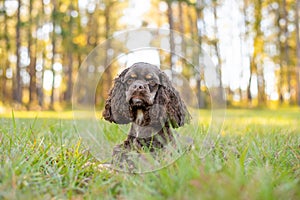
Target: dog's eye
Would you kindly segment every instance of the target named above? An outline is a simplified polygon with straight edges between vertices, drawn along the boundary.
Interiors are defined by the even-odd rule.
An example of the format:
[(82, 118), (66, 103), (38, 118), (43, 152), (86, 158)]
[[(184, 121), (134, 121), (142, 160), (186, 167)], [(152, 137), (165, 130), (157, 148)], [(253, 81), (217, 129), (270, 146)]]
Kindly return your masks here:
[(152, 80), (148, 80), (148, 82), (151, 86), (155, 86), (156, 84), (155, 80), (151, 79)]
[(125, 82), (129, 85), (131, 85), (133, 83), (134, 79), (129, 79)]

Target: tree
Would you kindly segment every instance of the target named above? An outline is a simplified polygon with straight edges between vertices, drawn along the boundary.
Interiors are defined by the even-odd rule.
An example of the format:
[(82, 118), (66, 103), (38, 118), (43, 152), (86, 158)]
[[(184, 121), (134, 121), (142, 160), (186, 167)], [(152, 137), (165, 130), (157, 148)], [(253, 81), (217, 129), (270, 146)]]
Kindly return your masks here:
[[(114, 30), (114, 26), (113, 23), (115, 20), (112, 15), (112, 11), (116, 5), (117, 1), (104, 1), (105, 9), (103, 13), (104, 21), (104, 28), (105, 26), (104, 35), (105, 45), (104, 66), (106, 69), (103, 73), (103, 82), (102, 86), (103, 86), (101, 95), (102, 99), (106, 99), (108, 92), (112, 85), (112, 79), (113, 81), (112, 72), (112, 68), (110, 67), (111, 63), (109, 62), (110, 60), (110, 56), (109, 51), (111, 51), (111, 40), (109, 39), (112, 35)], [(99, 103), (103, 103), (105, 102), (101, 102)]]
[(215, 53), (217, 57), (218, 61), (217, 66), (217, 73), (219, 81), (219, 92), (221, 99), (223, 96), (222, 91), (223, 93), (222, 78), (222, 68), (221, 70), (222, 65), (222, 61), (219, 48), (218, 30), (217, 17), (217, 8), (218, 4), (217, 0), (213, 0), (212, 3), (214, 19), (214, 38), (212, 42), (214, 47)]
[[(114, 52), (112, 46), (112, 40), (110, 39), (116, 30), (120, 30), (124, 28), (119, 24), (118, 20), (122, 17), (122, 12), (114, 12), (114, 11), (123, 9), (127, 6), (127, 2), (123, 1), (113, 0), (106, 0), (101, 2), (99, 6), (100, 14), (99, 18), (96, 13), (95, 19), (98, 20), (99, 27), (101, 28), (99, 32), (98, 28), (95, 32), (95, 36), (97, 39), (97, 44), (105, 42), (105, 48), (103, 54), (99, 58), (104, 65), (105, 70), (102, 75), (101, 79), (101, 83), (97, 89), (96, 100), (96, 104), (103, 104), (105, 99), (107, 98), (108, 92), (111, 87), (113, 83), (114, 69), (117, 69), (113, 67), (114, 63), (112, 59)], [(118, 48), (122, 48), (120, 45)]]
[[(178, 22), (179, 24), (178, 23), (178, 28), (179, 32), (181, 35), (182, 36), (185, 34), (185, 22), (183, 17), (184, 13), (183, 1), (179, 1), (178, 4), (178, 20), (179, 18)], [(183, 66), (185, 64), (184, 62), (184, 58), (186, 54), (186, 46), (184, 38), (182, 37), (181, 37), (182, 41), (181, 39), (181, 56), (182, 54), (183, 58), (181, 58), (181, 62)]]
[(13, 93), (13, 98), (16, 103), (21, 104), (22, 104), (22, 93), (21, 66), (20, 50), (21, 44), (21, 34), (20, 36), (21, 28), (21, 18), (20, 20), (21, 11), (20, 13), (21, 7), (21, 0), (18, 0), (17, 16), (16, 33), (16, 59), (17, 57), (16, 66), (16, 70), (15, 72), (13, 84), (14, 84)]
[[(178, 15), (179, 21), (178, 19), (179, 25), (179, 29), (178, 27), (180, 34), (185, 34), (185, 23), (183, 17), (184, 14), (183, 3), (184, 2), (180, 1), (178, 3)], [(182, 40), (182, 44), (181, 45), (183, 54), (184, 56), (185, 50), (185, 42), (186, 41)]]
[[(43, 40), (37, 39), (37, 56), (39, 53), (39, 59), (41, 59), (43, 64), (41, 67), (42, 69), (39, 71), (40, 75), (36, 80), (37, 92), (38, 101), (38, 105), (43, 108), (44, 106), (44, 95), (45, 97), (43, 85), (44, 78), (45, 64), (44, 66), (45, 60), (45, 44)], [(45, 5), (45, 1), (41, 0), (40, 0), (41, 6), (42, 4), (41, 8), (42, 12), (38, 14), (38, 20), (39, 18), (38, 26), (41, 30), (42, 28), (42, 26), (45, 21), (46, 16), (45, 13), (46, 6)]]
[[(199, 59), (203, 56), (202, 48), (202, 28), (204, 28), (203, 12), (204, 6), (201, 0), (197, 0), (195, 5), (196, 17), (197, 15), (196, 24), (196, 41), (198, 42), (199, 46), (199, 52), (195, 52), (196, 54), (194, 55), (198, 55), (201, 57), (195, 56), (195, 62), (198, 66), (197, 65), (198, 68), (196, 74), (196, 93), (198, 101), (198, 104), (199, 108), (204, 108), (205, 106), (205, 100), (203, 92), (201, 91), (202, 83), (204, 80), (204, 74), (203, 63), (201, 63)], [(200, 25), (202, 24), (203, 26)]]
[(287, 92), (290, 93), (291, 89), (291, 78), (290, 61), (290, 53), (289, 49), (290, 49), (288, 42), (289, 36), (288, 25), (289, 25), (288, 21), (287, 4), (286, 0), (282, 0), (282, 14), (283, 12), (282, 20), (284, 20), (283, 34), (284, 40), (284, 64), (285, 68), (287, 71)]
[(52, 55), (51, 62), (52, 80), (52, 84), (50, 105), (50, 109), (54, 109), (55, 93), (55, 79), (56, 73), (54, 69), (55, 60), (56, 48), (56, 38), (57, 38), (55, 30), (57, 22), (56, 23), (58, 14), (57, 8), (57, 4), (56, 0), (53, 0), (52, 20), (53, 27), (52, 38)]
[(1, 10), (1, 15), (4, 15), (4, 21), (3, 26), (4, 24), (3, 31), (1, 37), (3, 38), (4, 42), (3, 49), (4, 47), (5, 51), (1, 51), (2, 64), (1, 68), (2, 72), (1, 89), (1, 101), (4, 103), (6, 103), (10, 101), (11, 100), (11, 96), (7, 87), (7, 77), (6, 75), (9, 65), (8, 55), (11, 50), (11, 43), (8, 28), (9, 21), (8, 18), (4, 5), (3, 6)]
[[(74, 65), (73, 58), (73, 52), (76, 48), (75, 45), (72, 40), (73, 40), (73, 27), (75, 23), (74, 17), (71, 15), (67, 23), (64, 31), (68, 32), (66, 33), (68, 34), (63, 34), (64, 50), (64, 55), (66, 62), (67, 60), (66, 66), (67, 70), (66, 68), (67, 85), (64, 96), (64, 101), (69, 102), (67, 103), (71, 102), (72, 93), (73, 89), (73, 67), (74, 69), (73, 63)], [(72, 2), (72, 0), (69, 5), (69, 7), (68, 11), (71, 13), (76, 11)]]
[(300, 35), (299, 24), (299, 20), (300, 0), (296, 0), (296, 4), (295, 8), (296, 17), (295, 22), (296, 28), (296, 32), (297, 50), (297, 61), (296, 70), (297, 88), (297, 103), (300, 107)]
[[(250, 64), (252, 75), (255, 73), (257, 77), (258, 97), (258, 105), (260, 106), (264, 105), (266, 97), (265, 96), (265, 83), (263, 71), (262, 58), (264, 45), (263, 34), (261, 29), (262, 13), (262, 0), (255, 0), (254, 3), (254, 9), (255, 7), (254, 14), (254, 21), (253, 28), (255, 33), (254, 40), (254, 49)], [(251, 85), (251, 82), (248, 84)]]
[(31, 105), (29, 106), (35, 106), (37, 103), (37, 96), (36, 77), (36, 48), (37, 42), (36, 37), (34, 40), (32, 36), (32, 31), (37, 31), (32, 28), (33, 27), (35, 27), (35, 24), (33, 24), (34, 20), (32, 20), (33, 16), (32, 17), (33, 2), (34, 4), (33, 0), (30, 0), (29, 3), (29, 13), (28, 32), (28, 53), (30, 57), (30, 63), (28, 68), (30, 77), (29, 90), (29, 101)]
[[(174, 54), (175, 50), (174, 33), (173, 34), (174, 28), (174, 20), (172, 4), (173, 2), (172, 0), (168, 0), (166, 1), (168, 6), (167, 13), (168, 20), (170, 32), (169, 35), (170, 55), (170, 68), (173, 74), (173, 69), (175, 65), (175, 56)], [(171, 79), (173, 77), (172, 75)]]
[[(247, 16), (247, 9), (249, 6), (249, 0), (244, 0), (242, 3), (241, 11), (243, 16), (243, 22), (242, 20), (243, 26), (243, 27), (241, 31), (240, 39), (241, 47), (241, 56), (247, 56), (248, 58), (250, 57), (249, 52), (244, 52), (243, 49), (242, 44), (247, 44), (247, 40), (249, 40), (250, 27), (249, 26), (249, 20)], [(252, 80), (251, 71), (251, 66), (250, 68), (250, 75), (246, 91), (246, 99), (248, 104), (252, 102), (252, 97), (250, 87), (251, 89), (251, 85), (250, 84)]]
[(277, 45), (278, 47), (279, 54), (278, 56), (279, 60), (277, 61), (279, 65), (280, 69), (278, 70), (280, 70), (278, 78), (278, 84), (277, 86), (279, 98), (280, 103), (283, 103), (283, 96), (285, 83), (284, 66), (284, 53), (283, 55), (284, 50), (284, 46), (282, 42), (281, 41), (281, 37), (283, 34), (283, 29), (281, 28), (280, 21), (282, 18), (281, 6), (281, 2), (278, 2), (278, 6), (276, 14), (277, 16), (276, 21), (276, 25), (278, 29), (277, 39), (278, 43)]

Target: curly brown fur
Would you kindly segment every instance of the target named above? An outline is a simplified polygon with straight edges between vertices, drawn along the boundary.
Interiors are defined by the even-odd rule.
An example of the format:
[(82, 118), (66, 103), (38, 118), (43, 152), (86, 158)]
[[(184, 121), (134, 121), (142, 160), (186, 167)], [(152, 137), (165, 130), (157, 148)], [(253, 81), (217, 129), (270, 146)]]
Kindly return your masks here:
[(132, 125), (127, 138), (122, 144), (116, 146), (114, 150), (114, 154), (121, 149), (132, 150), (139, 150), (146, 148), (152, 151), (158, 148), (160, 149), (173, 140), (173, 135), (170, 127), (176, 128), (184, 125), (191, 118), (184, 103), (179, 94), (172, 85), (166, 74), (157, 67), (147, 63), (137, 63), (126, 69), (115, 79), (113, 88), (111, 90), (105, 104), (105, 109), (103, 113), (104, 119), (118, 124), (125, 124), (132, 123)]

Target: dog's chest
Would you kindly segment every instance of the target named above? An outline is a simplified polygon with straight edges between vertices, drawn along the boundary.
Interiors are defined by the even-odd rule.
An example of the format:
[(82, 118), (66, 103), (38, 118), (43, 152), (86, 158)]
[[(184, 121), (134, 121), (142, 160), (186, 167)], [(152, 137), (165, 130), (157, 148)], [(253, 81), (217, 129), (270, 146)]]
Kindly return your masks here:
[(144, 124), (146, 119), (146, 115), (143, 110), (139, 109), (138, 108), (136, 115), (135, 123), (134, 127), (135, 137), (146, 138), (151, 136), (153, 131), (153, 127), (149, 126), (145, 126)]
[(141, 125), (142, 125), (144, 118), (144, 114), (142, 110), (140, 109), (137, 110), (136, 121), (135, 119), (136, 124)]

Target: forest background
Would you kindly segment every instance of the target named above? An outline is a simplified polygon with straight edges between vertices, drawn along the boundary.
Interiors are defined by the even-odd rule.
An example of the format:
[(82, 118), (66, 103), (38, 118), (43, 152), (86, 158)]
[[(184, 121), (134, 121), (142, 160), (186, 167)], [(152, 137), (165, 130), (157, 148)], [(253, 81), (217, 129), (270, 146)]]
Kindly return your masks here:
[[(171, 29), (197, 42), (206, 52), (215, 64), (215, 70), (220, 79), (218, 87), (225, 88), (227, 105), (234, 107), (272, 107), (300, 105), (300, 83), (299, 78), (300, 62), (299, 16), (300, 0), (161, 0), (101, 0), (76, 1), (66, 0), (1, 0), (0, 5), (0, 106), (0, 113), (11, 107), (18, 110), (56, 110), (70, 108), (74, 83), (80, 66), (89, 53), (98, 45), (122, 31), (140, 27)], [(167, 54), (159, 57), (159, 64), (176, 70), (187, 80), (198, 98), (200, 107), (205, 108), (209, 107), (209, 97), (203, 74), (194, 73), (182, 59)], [(102, 87), (96, 91), (96, 105), (103, 105), (114, 77), (117, 73), (117, 67), (109, 67), (104, 72), (105, 76), (101, 82)], [(179, 43), (174, 38), (169, 40), (171, 50), (179, 45), (183, 55), (189, 51), (183, 42)], [(107, 44), (103, 59), (107, 59), (112, 48)], [(132, 61), (124, 59), (123, 63), (117, 62), (111, 65), (125, 65)], [(96, 70), (106, 66), (96, 66)]]

